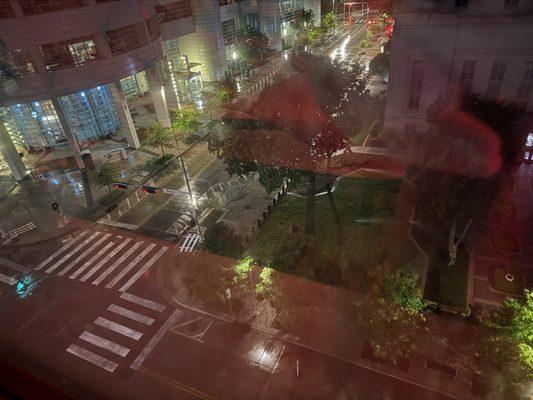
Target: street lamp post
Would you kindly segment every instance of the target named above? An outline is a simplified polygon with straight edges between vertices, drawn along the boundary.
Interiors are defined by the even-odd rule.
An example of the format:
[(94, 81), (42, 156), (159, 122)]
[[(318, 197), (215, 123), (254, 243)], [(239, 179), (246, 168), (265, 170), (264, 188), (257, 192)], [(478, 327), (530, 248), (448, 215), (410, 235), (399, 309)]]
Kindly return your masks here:
[(196, 213), (196, 207), (190, 185), (186, 168), (182, 157), (180, 155), (179, 159), (183, 170), (184, 176), (191, 203), (193, 217), (194, 219), (198, 234), (202, 239), (203, 241), (203, 236), (201, 232), (199, 224)]

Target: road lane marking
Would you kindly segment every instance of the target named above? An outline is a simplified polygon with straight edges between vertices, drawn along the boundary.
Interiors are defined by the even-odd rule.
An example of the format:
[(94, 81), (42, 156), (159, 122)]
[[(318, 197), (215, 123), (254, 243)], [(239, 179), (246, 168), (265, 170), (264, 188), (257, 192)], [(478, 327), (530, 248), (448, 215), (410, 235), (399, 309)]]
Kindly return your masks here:
[(132, 286), (150, 267), (165, 253), (168, 248), (166, 247), (162, 247), (151, 259), (132, 276), (119, 290), (120, 292), (124, 292)]
[(41, 269), (53, 259), (60, 254), (72, 246), (76, 243), (84, 236), (90, 232), (89, 230), (86, 230), (76, 237), (67, 243), (55, 252), (42, 262), (35, 268), (35, 270), (39, 270)]
[(10, 277), (1, 273), (0, 274), (0, 281), (12, 286), (18, 282), (18, 280), (12, 277)]
[(137, 250), (137, 249), (145, 242), (142, 241), (135, 243), (132, 248), (131, 248), (125, 253), (112, 265), (105, 271), (96, 279), (92, 282), (93, 285), (97, 285), (115, 270), (123, 261)]
[(80, 244), (66, 254), (54, 264), (46, 270), (46, 273), (50, 273), (52, 272), (64, 263), (73, 255), (77, 252), (84, 247), (101, 233), (102, 232), (96, 231), (88, 238), (87, 238)]
[(31, 270), (31, 268), (24, 266), (10, 260), (6, 259), (0, 257), (0, 264), (8, 268), (24, 274), (28, 274)]
[(117, 368), (118, 364), (107, 359), (94, 353), (79, 346), (74, 344), (72, 344), (65, 350), (72, 354), (106, 370), (112, 373)]
[(118, 306), (112, 303), (107, 309), (108, 310), (115, 313), (131, 319), (142, 323), (149, 326), (155, 321), (155, 319), (122, 307)]
[(133, 239), (129, 238), (128, 238), (123, 241), (110, 253), (105, 257), (97, 264), (86, 273), (79, 281), (84, 282), (91, 276), (96, 272), (113, 257), (125, 246)]
[(69, 276), (69, 279), (75, 279), (90, 266), (100, 257), (112, 247), (116, 244), (113, 242), (111, 242), (107, 244), (99, 251), (88, 260), (77, 270)]
[(125, 357), (129, 352), (131, 350), (121, 345), (86, 331), (84, 331), (79, 337), (79, 338), (88, 342), (96, 346), (110, 351), (123, 357)]
[(165, 383), (171, 386), (188, 393), (200, 399), (205, 400), (217, 400), (217, 399), (190, 386), (184, 384), (178, 381), (168, 377), (150, 369), (141, 366), (137, 370), (144, 373)]
[(123, 299), (145, 307), (148, 308), (152, 309), (156, 311), (161, 312), (165, 309), (165, 306), (147, 299), (142, 298), (128, 293), (122, 293), (119, 297)]
[(98, 318), (93, 322), (98, 325), (116, 332), (133, 339), (138, 341), (142, 337), (142, 333), (134, 330), (125, 326), (98, 316)]
[(138, 264), (157, 244), (153, 243), (148, 246), (132, 261), (117, 274), (105, 287), (108, 289), (110, 289)]
[(97, 241), (82, 253), (80, 255), (76, 256), (74, 260), (69, 264), (61, 271), (57, 275), (62, 276), (70, 270), (75, 266), (83, 259), (93, 251), (111, 236), (111, 234), (107, 233), (109, 234), (106, 234)]
[(180, 317), (183, 312), (179, 309), (174, 310), (174, 311), (151, 339), (141, 352), (138, 357), (134, 360), (130, 367), (134, 369), (138, 369), (152, 350), (157, 344), (161, 339), (166, 332), (176, 321)]

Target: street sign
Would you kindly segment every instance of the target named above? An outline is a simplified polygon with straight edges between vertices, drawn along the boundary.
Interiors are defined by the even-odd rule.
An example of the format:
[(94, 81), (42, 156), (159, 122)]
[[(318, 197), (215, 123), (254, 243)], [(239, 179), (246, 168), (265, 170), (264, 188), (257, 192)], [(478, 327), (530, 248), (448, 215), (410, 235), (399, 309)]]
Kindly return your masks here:
[(184, 195), (182, 194), (188, 195), (188, 193), (183, 191), (172, 189), (164, 188), (162, 189), (164, 193), (172, 195)]

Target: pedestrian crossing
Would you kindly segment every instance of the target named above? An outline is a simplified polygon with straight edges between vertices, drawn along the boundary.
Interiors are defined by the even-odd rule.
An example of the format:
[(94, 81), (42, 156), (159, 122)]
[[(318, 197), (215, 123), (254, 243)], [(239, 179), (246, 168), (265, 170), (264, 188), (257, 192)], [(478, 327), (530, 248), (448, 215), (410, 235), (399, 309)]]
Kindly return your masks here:
[(125, 292), (166, 253), (168, 247), (123, 236), (116, 234), (87, 229), (63, 246), (38, 265), (34, 270), (43, 270), (48, 274), (54, 274), (74, 280), (90, 283), (95, 286), (101, 285), (108, 289), (116, 288), (121, 292)]
[[(175, 310), (168, 316), (165, 305), (127, 293), (123, 293), (110, 304), (92, 323), (87, 325), (81, 334), (65, 350), (72, 355), (98, 367), (112, 374), (122, 364), (138, 367), (144, 360), (150, 351), (160, 339), (164, 332), (181, 316), (181, 310)], [(165, 322), (158, 324), (157, 320), (161, 322), (164, 317), (168, 317)]]

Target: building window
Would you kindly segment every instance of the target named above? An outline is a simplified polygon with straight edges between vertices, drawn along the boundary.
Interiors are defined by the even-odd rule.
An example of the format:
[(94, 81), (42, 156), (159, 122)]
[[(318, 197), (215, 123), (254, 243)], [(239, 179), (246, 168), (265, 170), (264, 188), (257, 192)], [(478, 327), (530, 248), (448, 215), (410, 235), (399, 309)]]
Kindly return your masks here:
[(519, 0), (504, 0), (504, 8), (510, 8), (517, 7), (519, 2)]
[(503, 81), (506, 69), (506, 61), (494, 61), (491, 70), (490, 79), (487, 90), (487, 97), (494, 99), (498, 98), (500, 93), (502, 82)]
[(520, 85), (516, 96), (518, 100), (527, 103), (530, 96), (533, 83), (533, 62), (526, 62), (525, 69), (522, 81)]
[(421, 96), (425, 65), (425, 61), (414, 61), (413, 63), (410, 86), (409, 97), (408, 109), (413, 110), (418, 110), (420, 105), (420, 100)]
[(138, 36), (136, 31), (135, 24), (127, 26), (109, 31), (106, 32), (106, 34), (112, 54), (119, 54), (123, 52), (137, 48), (140, 44)]
[(166, 4), (156, 6), (157, 20), (159, 23), (163, 23), (172, 21), (191, 16), (192, 14), (188, 0), (182, 0)]
[[(4, 74), (16, 75), (21, 76), (31, 74), (36, 72), (36, 68), (31, 53), (28, 49), (16, 49), (7, 52), (5, 57), (2, 61), (7, 64), (7, 69)], [(2, 75), (2, 71), (0, 69), (0, 76)]]
[(464, 60), (463, 62), (462, 69), (460, 77), (460, 86), (464, 91), (465, 93), (469, 93), (472, 88), (472, 84), (476, 66), (476, 60)]
[(245, 28), (247, 32), (258, 32), (260, 29), (259, 18), (259, 14), (257, 13), (251, 13), (241, 17), (241, 26)]
[(0, 19), (14, 18), (15, 16), (14, 12), (12, 8), (9, 0), (0, 0)]
[(468, 6), (469, 0), (455, 0), (455, 7), (458, 8), (463, 8)]
[(80, 66), (86, 63), (97, 59), (97, 51), (95, 43), (92, 37), (84, 37), (60, 42), (45, 44), (40, 46), (41, 53), (45, 62), (45, 67), (47, 71), (50, 71), (66, 67), (75, 66)]
[(229, 44), (234, 43), (235, 40), (237, 35), (237, 29), (236, 24), (234, 19), (230, 19), (232, 20), (224, 21), (222, 23), (222, 33), (224, 40), (225, 44)]
[(82, 0), (19, 0), (20, 5), (24, 15), (33, 15), (46, 13), (65, 10), (74, 8), (83, 7)]

